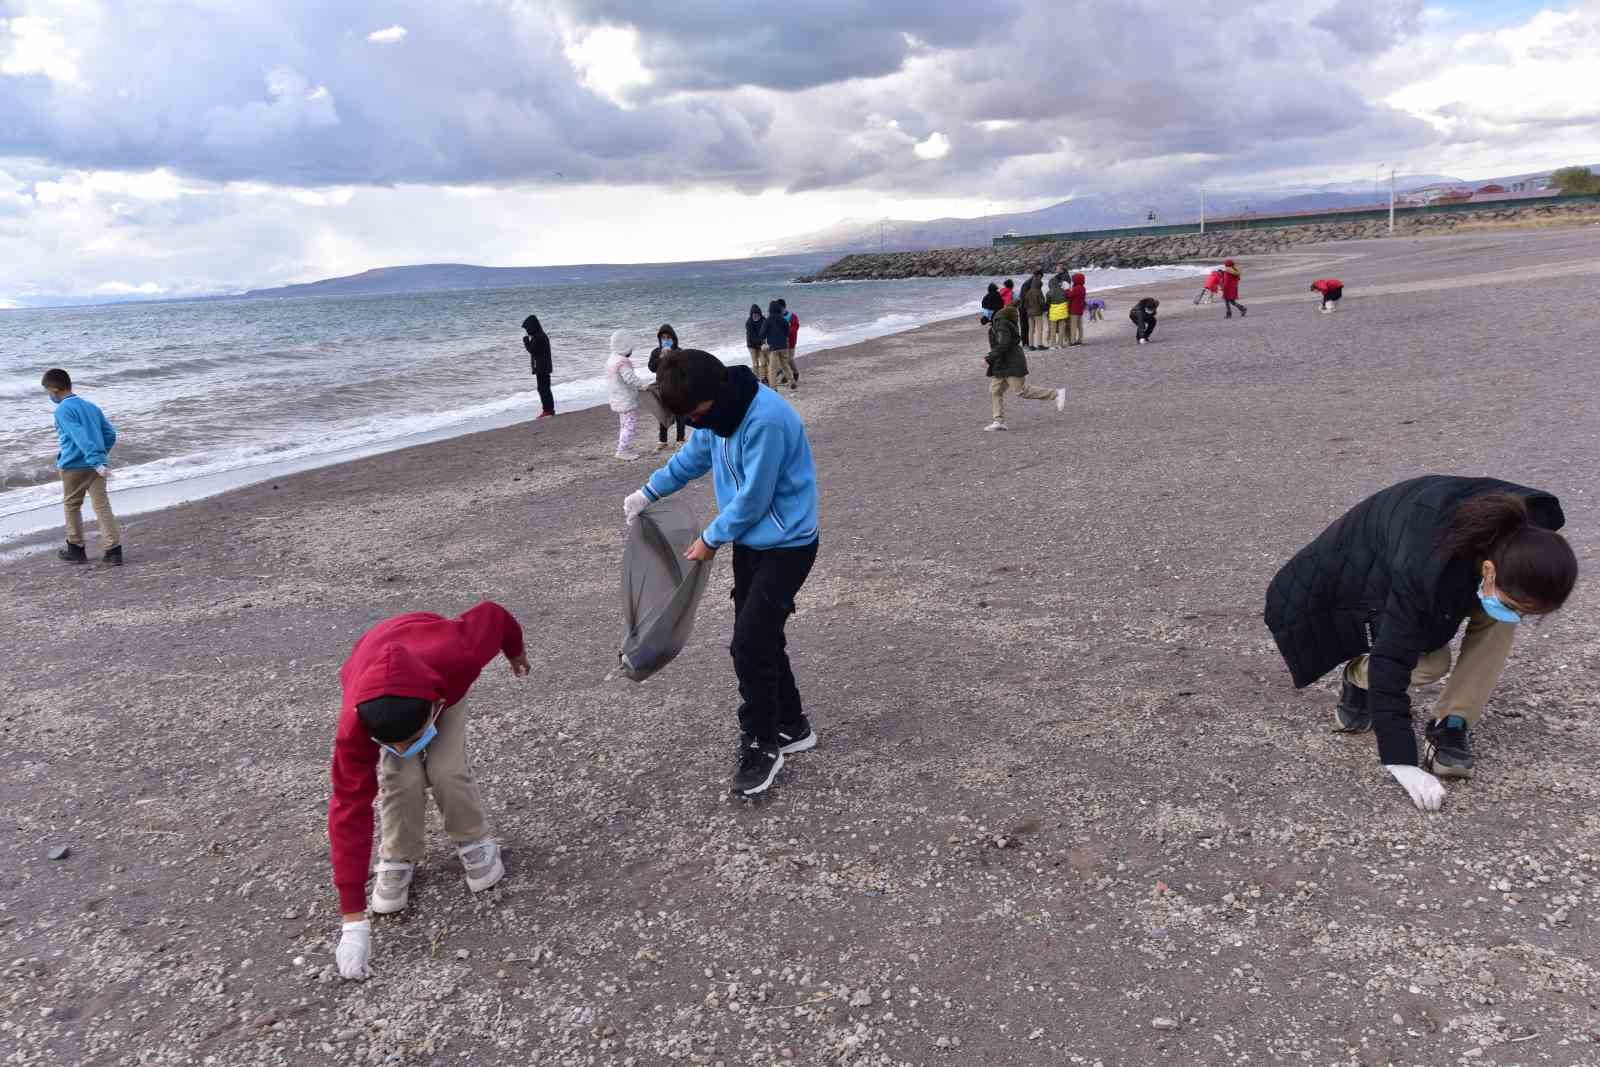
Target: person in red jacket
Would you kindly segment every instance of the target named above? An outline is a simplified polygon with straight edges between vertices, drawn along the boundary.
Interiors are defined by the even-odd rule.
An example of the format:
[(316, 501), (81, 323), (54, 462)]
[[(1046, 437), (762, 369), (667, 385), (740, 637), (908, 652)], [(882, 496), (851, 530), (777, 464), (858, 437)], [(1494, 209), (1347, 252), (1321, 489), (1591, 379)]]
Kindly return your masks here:
[(1342, 297), (1342, 282), (1337, 279), (1319, 279), (1311, 284), (1310, 289), (1321, 294), (1320, 312), (1331, 313), (1335, 311), (1338, 302)]
[(1221, 266), (1208, 273), (1204, 286), (1194, 299), (1193, 303), (1197, 306), (1203, 303), (1214, 303), (1222, 284), (1224, 270)]
[(1010, 306), (1015, 298), (1014, 287), (1014, 280), (1007, 277), (1000, 289), (1000, 294), (1002, 301), (1002, 306)]
[(1243, 318), (1247, 313), (1247, 308), (1238, 302), (1239, 288), (1241, 273), (1232, 259), (1226, 259), (1223, 264), (1222, 293), (1225, 303), (1226, 311), (1225, 318), (1231, 318), (1233, 310), (1236, 306)]
[(381, 814), (382, 836), (371, 901), (372, 913), (396, 913), (406, 907), (414, 866), (424, 855), (425, 790), (431, 787), (447, 832), (456, 845), (470, 891), (479, 892), (496, 884), (505, 873), (498, 846), (491, 834), (465, 751), (466, 694), (486, 664), (503, 652), (517, 678), (529, 674), (521, 627), (508, 610), (484, 601), (454, 620), (424, 611), (404, 614), (378, 624), (360, 638), (340, 672), (343, 699), (333, 752), (327, 825), (334, 878), (344, 922), (336, 957), (343, 978), (368, 978), (371, 930), (367, 915), (366, 881), (372, 846), (374, 797)]
[(780, 300), (788, 326), (788, 337), (787, 366), (790, 376), (790, 384), (791, 390), (796, 390), (798, 386), (799, 376), (798, 368), (795, 360), (797, 339), (800, 322), (798, 316), (789, 310), (785, 301)]
[(1067, 292), (1068, 311), (1067, 342), (1069, 347), (1083, 344), (1083, 329), (1082, 322), (1087, 302), (1085, 276), (1081, 273), (1074, 273), (1071, 277), (1071, 285)]

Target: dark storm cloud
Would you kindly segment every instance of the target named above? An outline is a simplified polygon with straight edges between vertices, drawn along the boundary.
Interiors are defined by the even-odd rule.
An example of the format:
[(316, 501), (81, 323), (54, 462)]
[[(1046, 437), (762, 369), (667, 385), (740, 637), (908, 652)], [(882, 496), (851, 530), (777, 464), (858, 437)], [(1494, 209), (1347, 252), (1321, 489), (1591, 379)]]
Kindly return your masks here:
[[(1419, 0), (1241, 1), (1198, 18), (1192, 7), (1148, 0), (1107, 7), (1083, 2), (981, 6), (955, 0), (781, 3), (637, 0), (500, 0), (470, 6), (421, 2), (177, 3), (126, 9), (11, 0), (10, 13), (44, 17), (75, 53), (76, 81), (39, 71), (0, 77), (0, 155), (98, 169), (170, 168), (193, 177), (288, 184), (713, 182), (749, 192), (778, 184), (795, 190), (861, 186), (924, 194), (1001, 186), (1003, 195), (1037, 195), (1006, 186), (1008, 170), (1025, 165), (1031, 180), (1089, 183), (1193, 169), (1199, 156), (1268, 169), (1324, 159), (1372, 141), (1419, 143), (1432, 136), (1425, 125), (1366, 101), (1349, 66), (1415, 32)], [(628, 108), (583, 84), (565, 50), (569, 41), (599, 27), (632, 28), (650, 81), (627, 90)], [(937, 132), (950, 142), (943, 158), (919, 159), (912, 147)], [(395, 24), (408, 30), (395, 44), (374, 44), (367, 34)]]

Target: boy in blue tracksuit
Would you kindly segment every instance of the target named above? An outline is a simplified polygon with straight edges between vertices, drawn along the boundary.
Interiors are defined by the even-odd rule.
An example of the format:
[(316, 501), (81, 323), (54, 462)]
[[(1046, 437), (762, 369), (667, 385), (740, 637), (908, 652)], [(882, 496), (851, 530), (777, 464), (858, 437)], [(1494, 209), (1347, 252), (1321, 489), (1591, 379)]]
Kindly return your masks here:
[(732, 792), (746, 797), (761, 793), (771, 785), (787, 756), (816, 747), (817, 735), (805, 715), (786, 649), (785, 625), (817, 556), (819, 540), (815, 468), (803, 423), (789, 404), (745, 367), (728, 368), (709, 353), (689, 348), (663, 358), (658, 376), (663, 405), (696, 428), (684, 447), (623, 504), (630, 523), (646, 506), (710, 472), (720, 512), (685, 554), (688, 559), (710, 561), (724, 545), (733, 544), (735, 623), (731, 647), (741, 698), (739, 717), (742, 736)]
[(123, 563), (120, 531), (111, 508), (106, 488), (108, 453), (116, 442), (117, 434), (99, 407), (73, 393), (71, 378), (66, 370), (54, 368), (45, 372), (41, 383), (55, 405), (54, 420), (59, 442), (57, 466), (62, 479), (67, 543), (57, 556), (67, 563), (83, 564), (88, 562), (82, 523), (82, 504), (86, 495), (90, 499), (100, 531), (104, 563), (118, 567)]

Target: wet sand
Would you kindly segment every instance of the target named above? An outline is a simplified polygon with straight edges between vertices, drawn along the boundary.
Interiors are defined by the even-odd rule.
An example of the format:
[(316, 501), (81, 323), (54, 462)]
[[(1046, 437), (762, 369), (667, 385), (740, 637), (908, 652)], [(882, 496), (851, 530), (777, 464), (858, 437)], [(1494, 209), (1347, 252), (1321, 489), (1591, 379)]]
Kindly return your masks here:
[[(1600, 228), (1330, 245), (1241, 261), (1246, 320), (1190, 305), (1190, 285), (1115, 291), (1084, 348), (1028, 355), (1034, 384), (1070, 388), (1068, 408), (1011, 400), (1008, 434), (989, 434), (983, 331), (972, 319), (943, 323), (805, 359), (799, 394), (821, 474), (823, 551), (790, 630), (796, 670), (821, 739), (757, 805), (726, 797), (736, 734), (726, 562), (720, 562), (691, 650), (644, 686), (615, 677), (621, 501), (655, 465), (613, 461), (614, 417), (594, 410), (372, 457), (129, 520), (125, 569), (65, 568), (38, 557), (0, 564), (5, 708), (0, 717), (2, 1047), (19, 1063), (1236, 1063), (1594, 1063), (1599, 1056), (1600, 783), (1600, 595), (1593, 577), (1600, 538), (1600, 326), (1587, 311), (1600, 276)], [(1587, 576), (1564, 613), (1522, 633), (1476, 738), (1479, 773), (1430, 818), (1415, 812), (1377, 763), (1371, 739), (1330, 735), (1332, 689), (1294, 691), (1259, 617), (1265, 585), (1280, 562), (1362, 495), (1419, 472), (1493, 474), (1557, 492)], [(522, 683), (492, 664), (474, 690), (471, 751), (510, 869), (500, 888), (472, 898), (436, 819), (409, 913), (375, 921), (372, 982), (347, 985), (330, 971), (338, 927), (323, 830), (339, 665), (362, 629), (401, 610), (458, 612), (489, 597), (521, 617), (536, 671)], [(1154, 345), (1134, 346), (1126, 307), (1148, 291), (1164, 302)], [(1348, 286), (1339, 314), (1319, 316), (1309, 281), (1332, 274)]]

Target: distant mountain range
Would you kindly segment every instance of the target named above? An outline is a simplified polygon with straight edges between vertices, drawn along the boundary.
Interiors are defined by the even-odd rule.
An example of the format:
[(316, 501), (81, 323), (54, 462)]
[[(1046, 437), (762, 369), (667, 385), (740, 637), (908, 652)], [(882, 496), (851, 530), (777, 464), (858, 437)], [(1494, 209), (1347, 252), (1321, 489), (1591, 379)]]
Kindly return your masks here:
[[(905, 251), (981, 246), (1006, 233), (1026, 234), (1197, 222), (1200, 214), (1200, 189), (1160, 187), (1128, 192), (1077, 196), (1034, 211), (973, 218), (943, 218), (925, 221), (852, 219), (806, 234), (752, 247), (753, 254), (830, 252)], [(1207, 191), (1205, 204), (1207, 217), (1246, 214), (1267, 215), (1350, 208), (1387, 203), (1387, 182), (1360, 181), (1251, 191)], [(1407, 192), (1442, 183), (1479, 187), (1490, 183), (1505, 184), (1549, 173), (1539, 172), (1467, 182), (1447, 175), (1421, 174), (1396, 177), (1397, 192)]]

